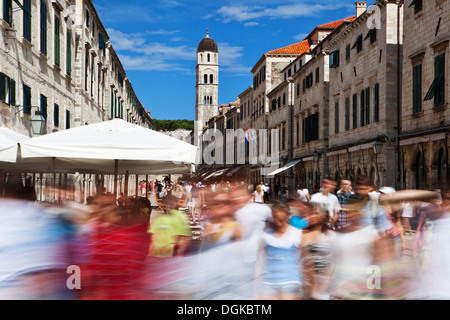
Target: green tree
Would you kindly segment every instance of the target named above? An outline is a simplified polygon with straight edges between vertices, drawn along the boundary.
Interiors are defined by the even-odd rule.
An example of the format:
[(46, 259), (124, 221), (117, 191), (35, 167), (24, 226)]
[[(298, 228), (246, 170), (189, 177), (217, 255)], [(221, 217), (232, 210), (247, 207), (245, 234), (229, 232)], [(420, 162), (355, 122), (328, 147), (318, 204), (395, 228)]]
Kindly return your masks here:
[(194, 129), (194, 121), (192, 120), (183, 119), (173, 120), (160, 120), (154, 119), (154, 122), (158, 129), (164, 131), (174, 131), (180, 129), (186, 130), (190, 130), (190, 131)]

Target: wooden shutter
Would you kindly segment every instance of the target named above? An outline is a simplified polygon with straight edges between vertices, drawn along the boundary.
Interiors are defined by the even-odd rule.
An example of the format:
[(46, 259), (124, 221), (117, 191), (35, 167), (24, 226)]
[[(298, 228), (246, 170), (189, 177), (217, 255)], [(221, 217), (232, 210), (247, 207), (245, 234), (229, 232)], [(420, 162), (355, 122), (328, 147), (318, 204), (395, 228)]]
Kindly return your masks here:
[(45, 55), (47, 55), (47, 6), (45, 1), (41, 0), (40, 7), (40, 36), (40, 52)]
[(40, 109), (41, 113), (45, 120), (47, 120), (48, 115), (47, 112), (47, 98), (43, 95), (41, 95), (40, 104), (41, 102)]
[(54, 44), (55, 64), (58, 66), (60, 66), (60, 20), (56, 15), (54, 18), (55, 25), (54, 28)]
[(365, 124), (367, 125), (371, 123), (370, 102), (371, 102), (370, 100), (371, 96), (370, 91), (370, 87), (365, 89), (365, 100), (366, 98), (365, 107)]
[(365, 91), (364, 88), (361, 92), (360, 97), (360, 125), (362, 128), (365, 124)]
[(2, 73), (0, 73), (0, 101), (6, 102), (6, 83), (7, 77)]
[(374, 122), (378, 122), (379, 120), (379, 101), (380, 103), (379, 96), (379, 83), (376, 83), (374, 89), (374, 95), (375, 93), (374, 102)]
[(352, 108), (353, 114), (352, 113), (353, 121), (353, 129), (356, 129), (358, 126), (358, 121), (357, 112), (358, 108), (357, 107), (357, 103), (358, 99), (357, 98), (357, 94), (353, 94), (353, 104)]
[(15, 106), (16, 102), (16, 82), (12, 79), (10, 79), (10, 85), (9, 90), (10, 88), (10, 95), (9, 93), (10, 99), (10, 104), (11, 106)]
[(23, 11), (23, 37), (29, 41), (31, 42), (31, 0), (24, 0), (23, 3), (24, 10)]
[(24, 108), (22, 113), (30, 115), (31, 113), (31, 90), (28, 86), (24, 85), (23, 86), (23, 105)]
[(67, 40), (66, 47), (66, 73), (69, 75), (71, 75), (72, 63), (71, 47), (72, 37), (71, 31), (68, 29), (67, 28), (67, 33), (66, 42)]
[(59, 127), (59, 106), (60, 105), (56, 104), (54, 106), (54, 127)]
[(422, 66), (421, 64), (416, 66), (413, 69), (413, 113), (416, 113), (421, 112), (422, 107), (421, 103), (422, 97)]

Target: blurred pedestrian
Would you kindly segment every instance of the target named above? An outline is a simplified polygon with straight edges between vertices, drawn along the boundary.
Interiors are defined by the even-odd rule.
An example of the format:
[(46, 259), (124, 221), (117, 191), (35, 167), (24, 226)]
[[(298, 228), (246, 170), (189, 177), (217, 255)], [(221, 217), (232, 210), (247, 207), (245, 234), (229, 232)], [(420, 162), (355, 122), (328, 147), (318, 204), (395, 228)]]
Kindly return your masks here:
[(321, 211), (316, 207), (312, 206), (308, 206), (305, 217), (308, 222), (308, 226), (303, 229), (302, 242), (302, 261), (303, 279), (304, 283), (303, 288), (303, 298), (309, 300), (329, 300), (329, 285), (332, 269), (332, 260), (331, 237), (332, 232), (326, 226), (324, 217)]
[(336, 195), (338, 199), (341, 209), (338, 213), (338, 217), (337, 221), (336, 230), (346, 227), (348, 223), (346, 207), (352, 199), (356, 199), (357, 197), (355, 193), (352, 188), (352, 184), (351, 180), (347, 179), (341, 179), (340, 184), (340, 188), (337, 192)]
[(341, 209), (338, 198), (334, 193), (336, 189), (337, 185), (336, 181), (329, 177), (324, 177), (321, 182), (321, 191), (313, 194), (311, 197), (311, 204), (319, 207), (323, 214), (325, 219), (325, 223), (327, 224), (329, 229), (333, 229), (336, 224), (338, 220), (338, 214)]
[(286, 184), (285, 182), (281, 188), (281, 198), (283, 202), (287, 202), (289, 197), (289, 190), (287, 182)]
[(367, 225), (373, 225), (378, 231), (381, 237), (386, 237), (386, 232), (392, 228), (392, 224), (384, 207), (378, 203), (378, 196), (375, 198), (369, 195), (373, 191), (373, 187), (370, 178), (363, 175), (359, 175), (355, 180), (355, 190), (359, 201), (363, 207), (361, 210), (363, 222)]
[(256, 189), (253, 194), (253, 202), (256, 203), (263, 204), (264, 202), (264, 191), (261, 185), (257, 185), (256, 188)]
[(303, 202), (305, 203), (309, 203), (310, 201), (310, 195), (308, 189), (303, 185), (298, 185), (297, 188), (297, 196), (298, 200)]
[(272, 206), (272, 212), (273, 220), (270, 228), (265, 231), (261, 244), (259, 257), (256, 267), (255, 284), (257, 289), (254, 291), (259, 292), (258, 298), (273, 300), (298, 300), (301, 296), (301, 287), (302, 285), (301, 272), (299, 264), (301, 251), (300, 250), (302, 235), (302, 231), (294, 227), (289, 224), (290, 212), (289, 207), (283, 203), (277, 203)]
[(412, 230), (410, 221), (414, 216), (415, 206), (410, 202), (405, 202), (404, 204), (403, 202), (403, 207), (401, 213), (401, 217), (403, 229), (403, 235), (406, 236), (407, 231), (411, 237), (412, 235)]

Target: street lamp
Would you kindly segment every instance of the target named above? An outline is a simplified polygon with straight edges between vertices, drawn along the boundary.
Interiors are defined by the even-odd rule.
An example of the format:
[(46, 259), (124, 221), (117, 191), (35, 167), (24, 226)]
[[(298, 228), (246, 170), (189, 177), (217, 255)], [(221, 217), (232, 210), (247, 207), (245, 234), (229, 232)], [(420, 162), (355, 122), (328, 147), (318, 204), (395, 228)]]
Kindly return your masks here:
[(36, 111), (34, 116), (30, 119), (32, 128), (34, 134), (39, 134), (39, 135), (43, 134), (45, 127), (46, 121), (41, 112), (42, 111)]
[[(39, 110), (35, 112), (35, 114), (30, 120), (33, 133), (37, 135), (42, 135), (44, 132), (46, 121), (46, 120), (43, 116), (41, 111)], [(23, 106), (21, 107), (23, 108), (16, 112), (16, 115), (20, 112), (24, 110), (25, 108), (29, 108), (30, 109), (34, 107), (41, 108), (38, 106)], [(20, 106), (18, 103), (16, 106), (18, 109)]]
[(313, 160), (314, 162), (318, 162), (319, 156), (319, 155), (316, 151), (313, 155)]
[(373, 145), (373, 147), (375, 154), (379, 155), (382, 152), (383, 144), (380, 140), (376, 140)]

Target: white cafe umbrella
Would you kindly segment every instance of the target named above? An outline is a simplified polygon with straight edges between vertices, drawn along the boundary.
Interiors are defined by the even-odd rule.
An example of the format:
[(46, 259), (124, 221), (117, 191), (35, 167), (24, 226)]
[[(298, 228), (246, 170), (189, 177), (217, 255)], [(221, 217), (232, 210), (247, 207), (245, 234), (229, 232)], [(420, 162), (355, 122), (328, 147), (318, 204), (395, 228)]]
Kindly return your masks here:
[(102, 122), (57, 132), (25, 141), (20, 144), (21, 159), (22, 163), (46, 163), (53, 170), (71, 170), (75, 172), (106, 174), (123, 174), (127, 172), (134, 174), (169, 174), (188, 173), (195, 163), (198, 148), (185, 142), (147, 128), (129, 123), (121, 119), (115, 119), (110, 121)]
[(17, 159), (18, 143), (31, 139), (29, 137), (16, 132), (8, 128), (4, 127), (0, 127), (0, 162), (15, 163)]

